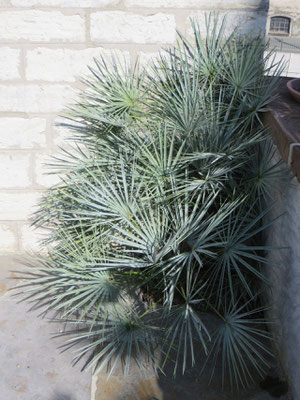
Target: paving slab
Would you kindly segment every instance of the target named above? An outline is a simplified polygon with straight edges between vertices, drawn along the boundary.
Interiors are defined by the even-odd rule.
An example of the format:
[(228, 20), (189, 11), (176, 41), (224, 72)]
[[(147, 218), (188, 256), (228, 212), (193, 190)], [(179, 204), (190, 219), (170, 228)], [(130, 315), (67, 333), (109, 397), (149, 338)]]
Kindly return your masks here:
[(248, 390), (242, 391), (238, 393), (232, 393), (228, 388), (222, 390), (221, 382), (218, 376), (209, 385), (209, 377), (205, 374), (201, 376), (195, 374), (176, 377), (165, 376), (156, 377), (150, 370), (148, 374), (140, 372), (135, 367), (129, 376), (125, 377), (120, 373), (109, 378), (107, 374), (101, 373), (93, 377), (93, 385), (95, 388), (91, 400), (275, 400), (276, 398), (280, 400), (292, 400), (289, 394), (274, 397), (266, 391), (261, 391), (259, 385), (255, 385)]
[[(262, 392), (257, 382), (249, 390), (239, 393), (233, 393), (227, 388), (221, 390), (221, 368), (217, 366), (216, 376), (209, 385), (210, 373), (205, 373), (200, 376), (198, 367), (190, 368), (184, 376), (180, 375), (174, 379), (170, 369), (165, 376), (156, 376), (153, 370), (149, 365), (143, 372), (133, 363), (133, 367), (129, 376), (124, 376), (122, 366), (118, 367), (116, 373), (109, 379), (105, 372), (93, 377), (93, 383), (90, 371), (80, 372), (80, 366), (72, 367), (72, 359), (75, 351), (70, 350), (63, 353), (57, 348), (65, 342), (63, 338), (51, 339), (62, 327), (39, 317), (37, 312), (28, 312), (29, 304), (19, 302), (8, 289), (16, 285), (15, 274), (11, 270), (20, 269), (21, 263), (10, 257), (0, 257), (0, 400), (271, 400), (272, 396), (266, 392)], [(202, 351), (196, 352), (201, 365), (204, 361)], [(206, 324), (214, 324), (212, 317), (206, 316)], [(288, 400), (288, 396), (281, 399)]]
[(74, 355), (71, 350), (63, 353), (57, 348), (65, 342), (62, 338), (52, 339), (53, 334), (58, 332), (59, 326), (37, 316), (38, 313), (28, 312), (29, 305), (25, 303), (17, 303), (16, 298), (11, 297), (11, 293), (5, 290), (12, 285), (12, 281), (4, 281), (4, 270), (8, 271), (16, 263), (9, 259), (0, 258), (0, 265), (1, 277), (0, 282), (2, 290), (0, 296), (0, 400), (90, 400), (91, 376), (90, 372), (81, 372), (79, 366), (72, 367), (71, 363)]
[(17, 269), (20, 264), (21, 266), (21, 261), (22, 257), (20, 256), (12, 257), (14, 256), (0, 256), (0, 298), (6, 293), (9, 288), (16, 286), (17, 282), (14, 278), (15, 278), (17, 274), (13, 271)]

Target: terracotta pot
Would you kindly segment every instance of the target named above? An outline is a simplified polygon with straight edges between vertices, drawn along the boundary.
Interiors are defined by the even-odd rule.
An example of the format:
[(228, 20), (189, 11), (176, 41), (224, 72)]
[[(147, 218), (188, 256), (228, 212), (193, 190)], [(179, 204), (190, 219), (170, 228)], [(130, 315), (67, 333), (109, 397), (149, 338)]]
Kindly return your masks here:
[(300, 78), (296, 78), (296, 79), (289, 80), (286, 85), (289, 92), (292, 96), (297, 102), (300, 102)]

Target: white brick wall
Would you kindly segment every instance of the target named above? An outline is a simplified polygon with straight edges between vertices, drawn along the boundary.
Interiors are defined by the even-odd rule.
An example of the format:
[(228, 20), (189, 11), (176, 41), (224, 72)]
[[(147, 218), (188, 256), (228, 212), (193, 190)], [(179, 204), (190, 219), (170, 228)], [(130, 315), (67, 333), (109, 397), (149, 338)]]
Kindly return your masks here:
[(15, 231), (11, 224), (0, 223), (0, 253), (4, 254), (7, 253), (15, 252), (17, 249), (17, 240)]
[(41, 252), (46, 249), (42, 246), (40, 242), (45, 238), (46, 233), (45, 231), (31, 226), (27, 223), (28, 224), (21, 224), (20, 229), (19, 227), (20, 233), (19, 237), (20, 247), (22, 251), (31, 252)]
[[(30, 248), (34, 249), (39, 235), (29, 228), (28, 220), (36, 203), (46, 187), (57, 182), (57, 177), (42, 174), (47, 169), (42, 166), (56, 150), (56, 146), (66, 147), (69, 134), (65, 129), (54, 126), (58, 115), (66, 104), (74, 101), (80, 77), (88, 72), (87, 64), (92, 64), (93, 57), (103, 56), (108, 60), (112, 52), (123, 62), (134, 61), (138, 54), (143, 64), (156, 55), (159, 49), (175, 42), (177, 28), (184, 33), (189, 33), (189, 18), (197, 16), (204, 27), (204, 10), (220, 10), (222, 15), (230, 8), (229, 21), (232, 26), (239, 22), (243, 29), (258, 28), (264, 25), (264, 13), (255, 14), (261, 0), (58, 0), (0, 0), (0, 253), (22, 252)], [(285, 72), (296, 74), (298, 59), (296, 55), (288, 56), (289, 65)]]
[(127, 12), (117, 11), (105, 11), (91, 14), (91, 36), (92, 40), (105, 43), (134, 43), (145, 44), (149, 43), (160, 44), (173, 43), (175, 40), (175, 33), (176, 28), (174, 15), (159, 13), (147, 16)]
[[(26, 61), (26, 77), (29, 81), (40, 80), (54, 82), (62, 81), (67, 82), (75, 82), (79, 78), (85, 75), (89, 72), (87, 65), (93, 65), (93, 58), (98, 58), (102, 56), (107, 59), (111, 54), (111, 50), (97, 47), (77, 50), (62, 48), (58, 49), (44, 48), (39, 47), (27, 52)], [(130, 57), (128, 52), (115, 51), (115, 56), (120, 58), (124, 57), (129, 60)]]
[(75, 92), (69, 86), (57, 84), (51, 85), (37, 85), (29, 84), (25, 85), (23, 84), (19, 85), (0, 85), (0, 112), (41, 113), (57, 113), (63, 109), (65, 105), (75, 99)]
[[(219, 14), (220, 19), (219, 20), (221, 25), (222, 18), (226, 18), (226, 34), (229, 35), (236, 28), (242, 33), (249, 34), (253, 33), (256, 34), (265, 31), (266, 21), (264, 15), (259, 15), (254, 11), (250, 10), (246, 11), (233, 10), (230, 12), (224, 11), (220, 11)], [(201, 35), (204, 39), (206, 35), (206, 10), (202, 10), (196, 12), (190, 13), (186, 21), (187, 25), (190, 18), (196, 18), (199, 22)], [(189, 28), (187, 33), (191, 34), (192, 32), (191, 28)]]
[(32, 191), (9, 190), (5, 191), (1, 191), (0, 196), (0, 221), (27, 221), (35, 210), (35, 205), (38, 203), (41, 196), (41, 192), (37, 191)]
[(25, 149), (37, 148), (46, 146), (46, 119), (40, 118), (36, 118), (2, 117), (0, 120), (0, 149), (16, 148)]
[(8, 80), (19, 79), (20, 77), (20, 73), (19, 69), (20, 63), (20, 51), (21, 50), (7, 47), (0, 47), (0, 80)]
[(30, 175), (30, 154), (25, 154), (13, 153), (9, 152), (9, 153), (0, 154), (0, 174), (1, 178), (0, 183), (0, 188), (27, 188), (31, 186), (32, 181)]
[(130, 7), (137, 7), (158, 8), (162, 7), (167, 8), (179, 8), (186, 9), (184, 8), (207, 9), (212, 9), (210, 8), (218, 9), (234, 8), (232, 9), (240, 8), (257, 8), (261, 5), (261, 0), (215, 0), (211, 1), (203, 0), (125, 0), (125, 4)]
[(59, 177), (55, 174), (50, 174), (51, 170), (51, 169), (48, 165), (51, 161), (50, 154), (48, 153), (41, 153), (36, 156), (35, 161), (35, 182), (40, 186), (45, 188), (56, 184), (60, 182), (60, 181)]
[(62, 121), (60, 120), (54, 120), (52, 130), (53, 144), (54, 148), (55, 148), (59, 147), (64, 148), (70, 143), (71, 143), (71, 138), (72, 134), (67, 130), (62, 127), (58, 126), (58, 123)]
[(31, 42), (83, 42), (85, 38), (85, 26), (83, 17), (79, 15), (66, 15), (61, 12), (55, 11), (25, 10), (20, 11), (4, 11), (0, 13), (0, 40), (17, 42), (23, 40)]
[(116, 6), (122, 2), (119, 0), (11, 0), (11, 4), (14, 6), (21, 7), (43, 6), (48, 7), (61, 7), (68, 8), (73, 7), (84, 8), (88, 8), (92, 7), (95, 8), (99, 8), (111, 6)]

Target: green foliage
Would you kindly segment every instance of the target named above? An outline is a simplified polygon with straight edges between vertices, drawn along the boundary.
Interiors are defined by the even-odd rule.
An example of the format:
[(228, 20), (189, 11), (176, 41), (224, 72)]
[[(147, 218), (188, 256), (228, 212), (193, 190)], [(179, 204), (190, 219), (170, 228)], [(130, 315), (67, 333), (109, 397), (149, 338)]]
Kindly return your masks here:
[[(280, 175), (278, 165), (270, 166), (272, 152), (267, 133), (260, 120), (260, 113), (264, 112), (278, 81), (280, 66), (272, 74), (261, 37), (244, 38), (235, 33), (225, 36), (225, 23), (210, 15), (207, 19), (207, 39), (202, 41), (199, 23), (191, 20), (194, 37), (193, 44), (180, 34), (176, 46), (163, 53), (143, 72), (138, 64), (132, 69), (113, 58), (108, 65), (104, 59), (96, 60), (79, 103), (70, 108), (65, 125), (73, 132), (76, 145), (72, 151), (62, 153), (53, 164), (57, 172), (63, 175), (63, 182), (47, 192), (35, 217), (35, 225), (49, 228), (49, 257), (37, 259), (24, 274), (25, 280), (19, 289), (34, 306), (45, 312), (54, 311), (61, 322), (70, 326), (62, 335), (71, 335), (66, 347), (83, 343), (74, 362), (89, 354), (85, 366), (97, 370), (108, 367), (113, 371), (119, 361), (123, 361), (128, 372), (132, 358), (142, 365), (145, 357), (156, 364), (155, 351), (158, 346), (165, 359), (157, 367), (162, 368), (170, 358), (174, 358), (174, 372), (184, 373), (189, 362), (196, 363), (195, 346), (202, 347), (209, 357), (216, 359), (221, 356), (224, 373), (228, 372), (231, 385), (247, 385), (251, 377), (248, 365), (262, 374), (267, 363), (268, 349), (264, 341), (268, 337), (260, 294), (266, 282), (262, 268), (266, 261), (267, 246), (263, 243), (263, 232), (269, 225), (266, 221), (269, 188)], [(209, 332), (202, 320), (203, 312), (215, 313), (220, 322), (217, 332)]]

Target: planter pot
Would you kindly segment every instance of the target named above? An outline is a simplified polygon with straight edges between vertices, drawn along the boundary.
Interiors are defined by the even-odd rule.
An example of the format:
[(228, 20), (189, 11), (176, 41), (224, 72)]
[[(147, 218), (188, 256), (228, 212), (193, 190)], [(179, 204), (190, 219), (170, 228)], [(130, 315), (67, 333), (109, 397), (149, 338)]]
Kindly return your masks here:
[(293, 79), (288, 81), (286, 85), (289, 92), (292, 96), (297, 102), (300, 102), (300, 78), (296, 78), (298, 79)]

